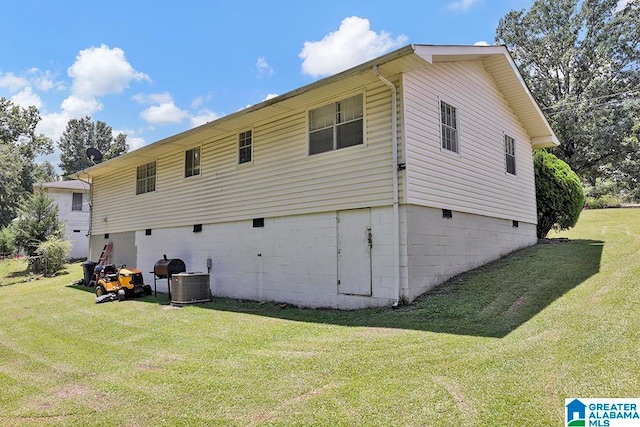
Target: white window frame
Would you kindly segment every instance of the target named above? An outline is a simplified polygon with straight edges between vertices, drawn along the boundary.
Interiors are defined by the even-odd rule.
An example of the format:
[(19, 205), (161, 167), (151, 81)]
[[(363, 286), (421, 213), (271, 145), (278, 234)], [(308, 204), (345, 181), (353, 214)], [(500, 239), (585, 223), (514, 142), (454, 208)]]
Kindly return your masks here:
[[(440, 147), (441, 151), (460, 155), (461, 151), (460, 136), (460, 110), (455, 104), (443, 99), (438, 99), (438, 109), (440, 141)], [(455, 117), (454, 127), (447, 123), (445, 123), (445, 119), (442, 112), (443, 105), (454, 109)], [(455, 139), (455, 150), (447, 147), (444, 134), (452, 130), (454, 131)]]
[[(196, 177), (201, 175), (201, 169), (202, 151), (201, 146), (198, 146), (185, 151), (184, 164), (184, 178), (189, 178)], [(189, 157), (189, 153), (192, 153), (192, 159), (191, 168), (189, 169), (188, 159)], [(197, 166), (195, 164), (197, 160)]]
[[(81, 212), (83, 209), (84, 198), (83, 193), (79, 192), (73, 192), (72, 195), (72, 209), (71, 207), (72, 212)], [(78, 195), (80, 199), (79, 208), (78, 210), (78, 205), (75, 200)]]
[[(310, 157), (327, 153), (339, 151), (346, 149), (366, 146), (366, 119), (365, 115), (366, 105), (366, 98), (364, 92), (359, 92), (344, 96), (332, 102), (318, 105), (313, 108), (308, 109), (307, 114), (307, 156)], [(361, 124), (362, 141), (359, 143), (342, 147), (338, 147), (338, 136), (337, 131), (339, 127), (358, 122), (358, 120)], [(327, 129), (332, 129), (332, 149), (313, 153), (311, 151), (311, 137), (312, 133), (329, 130)], [(361, 97), (361, 110), (358, 114), (357, 110), (354, 112), (356, 117), (343, 120), (338, 123), (336, 119), (341, 113), (344, 114), (344, 111), (338, 111), (338, 105), (343, 102), (350, 100), (357, 97)], [(312, 129), (313, 124), (311, 116), (313, 112), (323, 109), (328, 109), (333, 106), (333, 118), (330, 124)]]
[[(505, 163), (505, 172), (510, 175), (517, 176), (517, 169), (516, 146), (516, 139), (510, 136), (505, 133), (503, 139), (504, 143)], [(510, 171), (510, 163), (514, 169)]]
[[(248, 129), (238, 133), (237, 136), (237, 165), (239, 166), (252, 164), (254, 160), (253, 150), (254, 144), (254, 134), (253, 129)], [(242, 155), (241, 157), (242, 150), (248, 148), (249, 154), (249, 160), (242, 161)], [(250, 141), (247, 145), (246, 143), (246, 134), (249, 133)]]
[[(150, 193), (157, 191), (157, 175), (158, 171), (157, 160), (152, 161), (136, 166), (136, 183), (135, 194), (138, 195)], [(154, 167), (154, 175), (147, 175), (147, 172), (152, 163)], [(145, 176), (139, 178), (140, 172), (140, 168), (145, 167), (147, 171), (145, 171)], [(153, 177), (153, 189), (151, 190), (148, 189), (148, 184)], [(144, 191), (140, 191), (139, 183), (144, 182)]]

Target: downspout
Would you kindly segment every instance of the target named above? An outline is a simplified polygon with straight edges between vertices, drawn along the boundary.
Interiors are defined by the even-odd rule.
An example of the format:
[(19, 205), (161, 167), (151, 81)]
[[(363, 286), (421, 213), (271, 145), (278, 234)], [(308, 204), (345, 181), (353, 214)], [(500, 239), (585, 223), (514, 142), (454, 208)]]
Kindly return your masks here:
[[(77, 173), (75, 178), (81, 182), (88, 185), (89, 189), (89, 224), (87, 233), (86, 237), (90, 238), (89, 239), (89, 252), (87, 255), (87, 259), (91, 258), (90, 257), (91, 251), (91, 237), (92, 229), (93, 207), (93, 187), (90, 181), (86, 181), (80, 178), (80, 173)], [(87, 175), (89, 178), (91, 176)]]
[(389, 87), (392, 93), (392, 156), (393, 160), (392, 164), (393, 194), (393, 239), (395, 300), (392, 306), (397, 307), (401, 298), (400, 275), (400, 241), (399, 237), (400, 231), (399, 203), (398, 160), (398, 142), (397, 119), (398, 108), (397, 101), (397, 90), (394, 84), (379, 73), (377, 64), (374, 64), (372, 68), (374, 73), (383, 83)]

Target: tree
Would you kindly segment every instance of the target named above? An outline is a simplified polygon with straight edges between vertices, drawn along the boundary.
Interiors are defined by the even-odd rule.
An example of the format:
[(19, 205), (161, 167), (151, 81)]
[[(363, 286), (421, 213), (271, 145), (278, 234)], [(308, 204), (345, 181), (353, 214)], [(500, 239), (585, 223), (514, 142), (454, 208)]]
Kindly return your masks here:
[(529, 11), (510, 11), (498, 24), (495, 41), (508, 47), (525, 80), (559, 138), (561, 146), (553, 152), (564, 160), (583, 178), (593, 183), (600, 176), (608, 177), (618, 173), (618, 165), (635, 150), (629, 142), (634, 117), (640, 109), (636, 101), (640, 93), (640, 12), (640, 0), (632, 0), (620, 11), (618, 0), (535, 0)]
[(0, 144), (13, 144), (19, 147), (21, 156), (33, 161), (35, 156), (43, 154), (51, 154), (53, 151), (53, 141), (49, 138), (41, 134), (36, 136), (35, 131), (37, 125), (41, 119), (37, 108), (34, 105), (26, 109), (13, 104), (12, 102), (4, 98), (0, 98)]
[(24, 249), (28, 256), (33, 256), (36, 252), (40, 243), (44, 242), (49, 238), (63, 238), (65, 224), (58, 219), (58, 208), (51, 197), (39, 186), (34, 194), (30, 195), (20, 206), (18, 218), (12, 225), (15, 242), (15, 245)]
[(14, 238), (12, 228), (13, 227), (7, 226), (0, 229), (0, 258), (13, 255), (15, 253)]
[(36, 169), (35, 162), (35, 156), (49, 154), (53, 151), (53, 142), (43, 135), (36, 135), (35, 130), (40, 118), (37, 108), (33, 106), (26, 109), (15, 105), (10, 101), (4, 98), (0, 98), (0, 227), (8, 225), (15, 216), (19, 202), (25, 197), (32, 192), (33, 185), (36, 180), (35, 173)]
[(20, 167), (22, 160), (16, 147), (11, 144), (0, 144), (0, 227), (3, 227), (11, 223), (16, 214), (17, 208), (25, 193), (22, 187), (22, 176)]
[(628, 143), (635, 148), (619, 165), (619, 175), (614, 177), (615, 180), (620, 188), (623, 195), (632, 200), (640, 200), (640, 118), (633, 128), (633, 133), (628, 139)]
[(35, 165), (33, 173), (34, 178), (35, 182), (39, 183), (57, 181), (59, 178), (54, 165), (48, 161), (43, 162)]
[(571, 169), (568, 164), (550, 153), (543, 150), (537, 150), (534, 154), (535, 187), (536, 191), (537, 213), (538, 218), (537, 231), (538, 238), (544, 238), (552, 228), (563, 230), (573, 227), (576, 223), (582, 210), (584, 202), (584, 197), (580, 179)]
[(129, 148), (126, 142), (126, 135), (121, 133), (114, 138), (112, 128), (102, 121), (93, 122), (90, 116), (79, 119), (72, 119), (68, 122), (65, 130), (58, 143), (58, 146), (61, 152), (59, 165), (63, 171), (63, 175), (67, 176), (94, 165), (85, 153), (88, 148), (95, 148), (103, 154), (103, 159), (106, 160), (116, 157), (128, 151)]

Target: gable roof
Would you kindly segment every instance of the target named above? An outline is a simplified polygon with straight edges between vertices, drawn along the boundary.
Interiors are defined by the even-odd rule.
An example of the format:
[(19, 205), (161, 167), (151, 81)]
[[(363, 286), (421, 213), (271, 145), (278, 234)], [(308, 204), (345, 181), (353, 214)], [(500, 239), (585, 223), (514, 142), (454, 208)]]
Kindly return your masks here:
[[(519, 72), (510, 54), (505, 46), (452, 46), (411, 44), (337, 74), (325, 78), (181, 133), (174, 135), (94, 166), (76, 174), (76, 178), (86, 174), (95, 177), (118, 171), (125, 166), (138, 165), (155, 160), (159, 154), (181, 147), (188, 150), (199, 143), (205, 133), (208, 138), (243, 127), (249, 127), (254, 123), (269, 117), (297, 109), (331, 96), (345, 84), (352, 85), (364, 85), (377, 82), (378, 78), (372, 71), (373, 66), (377, 66), (380, 73), (385, 76), (391, 76), (405, 72), (409, 72), (433, 64), (448, 62), (482, 61), (530, 137), (534, 148), (550, 147), (559, 145), (559, 141), (544, 116)], [(313, 90), (313, 99), (309, 96)]]

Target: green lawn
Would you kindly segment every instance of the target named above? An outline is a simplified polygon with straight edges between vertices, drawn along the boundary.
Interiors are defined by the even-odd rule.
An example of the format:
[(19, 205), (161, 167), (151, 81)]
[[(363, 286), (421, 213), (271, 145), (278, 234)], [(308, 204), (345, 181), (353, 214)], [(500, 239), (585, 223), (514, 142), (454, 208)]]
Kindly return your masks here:
[(0, 262), (0, 425), (116, 425), (139, 426), (180, 425), (380, 425), (481, 426), (563, 425), (565, 397), (640, 397), (640, 223), (640, 209), (585, 210), (576, 229), (560, 235), (570, 242), (538, 245), (461, 276), (409, 306), (398, 309), (373, 309), (349, 312), (302, 309), (220, 299), (206, 305), (173, 308), (151, 297), (96, 305), (92, 292), (69, 284), (82, 276), (80, 264), (72, 264), (65, 276), (29, 281), (21, 262)]

